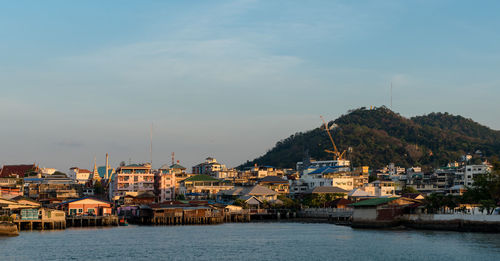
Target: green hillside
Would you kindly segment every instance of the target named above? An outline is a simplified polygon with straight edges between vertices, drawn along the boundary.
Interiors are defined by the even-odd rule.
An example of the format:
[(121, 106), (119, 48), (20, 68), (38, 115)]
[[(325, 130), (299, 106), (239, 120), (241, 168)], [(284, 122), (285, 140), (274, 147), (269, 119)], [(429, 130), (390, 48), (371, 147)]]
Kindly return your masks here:
[[(458, 160), (462, 155), (480, 150), (484, 157), (498, 157), (500, 153), (500, 132), (481, 125), (469, 119), (444, 113), (433, 113), (408, 119), (384, 107), (371, 109), (362, 108), (354, 110), (329, 123), (334, 140), (340, 150), (348, 150), (347, 158), (351, 160), (353, 166), (367, 165), (373, 168), (378, 168), (392, 162), (405, 167), (413, 166), (434, 167), (441, 166), (450, 161)], [(258, 158), (241, 165), (241, 168), (255, 164), (262, 165), (270, 165), (285, 168), (294, 168), (297, 161), (302, 161), (306, 149), (312, 158), (319, 160), (332, 159), (324, 150), (333, 148), (323, 127), (319, 127), (308, 132), (298, 133), (276, 143), (275, 147), (262, 156)], [(480, 158), (480, 154), (475, 157)]]

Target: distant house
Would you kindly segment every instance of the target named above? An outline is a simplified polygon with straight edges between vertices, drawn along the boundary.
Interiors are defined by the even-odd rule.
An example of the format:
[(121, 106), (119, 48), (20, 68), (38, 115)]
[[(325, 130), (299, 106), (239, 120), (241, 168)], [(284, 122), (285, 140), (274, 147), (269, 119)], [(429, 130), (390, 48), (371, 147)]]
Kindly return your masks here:
[(207, 157), (204, 162), (192, 167), (192, 173), (197, 174), (202, 174), (211, 175), (219, 171), (221, 171), (227, 169), (225, 165), (220, 163), (218, 163), (216, 159), (212, 157)]
[(260, 185), (266, 187), (277, 192), (281, 194), (288, 194), (289, 192), (289, 182), (277, 176), (266, 176), (257, 183)]
[(65, 211), (67, 215), (71, 216), (80, 215), (95, 215), (100, 216), (111, 215), (112, 212), (111, 203), (103, 200), (87, 197), (77, 199), (64, 202), (59, 206)]
[[(181, 165), (180, 165), (176, 163), (177, 164), (173, 164), (168, 167), (168, 169), (172, 169), (171, 170), (174, 174), (183, 173), (185, 172), (186, 168)], [(162, 168), (164, 167), (163, 165)]]
[(341, 194), (345, 196), (347, 195), (349, 191), (343, 189), (338, 187), (326, 186), (320, 186), (312, 189), (305, 193), (308, 194)]
[(35, 164), (30, 164), (26, 165), (4, 165), (0, 171), (0, 177), (5, 177), (3, 178), (9, 177), (13, 177), (24, 178), (26, 174), (27, 174), (32, 171), (37, 171), (38, 168), (37, 168)]
[(31, 199), (23, 196), (18, 196), (11, 199), (21, 204), (30, 206), (38, 208), (39, 207), (41, 207), (41, 204), (37, 201)]
[(140, 192), (135, 195), (130, 194), (125, 196), (124, 197), (124, 204), (127, 205), (136, 205), (147, 204), (151, 204), (155, 201), (155, 197), (154, 193), (153, 193), (149, 191), (145, 192)]
[(420, 203), (420, 201), (412, 199), (399, 197), (387, 197), (383, 198), (376, 198), (363, 200), (359, 202), (349, 205), (354, 208), (352, 220), (354, 227), (362, 227), (366, 226), (369, 227), (386, 226), (396, 219), (395, 218), (402, 215), (405, 207), (415, 205), (415, 203)]
[(401, 196), (407, 198), (415, 199), (419, 200), (423, 200), (424, 198), (424, 196), (422, 194), (418, 193), (404, 193), (406, 194), (402, 194)]
[(239, 198), (245, 201), (252, 200), (252, 202), (256, 204), (259, 202), (259, 204), (265, 201), (272, 202), (276, 202), (278, 197), (279, 193), (266, 187), (258, 185), (248, 187), (237, 187), (233, 189), (228, 190), (220, 191), (217, 195), (218, 200), (225, 202), (229, 202)]
[(232, 185), (222, 180), (220, 180), (204, 174), (198, 174), (185, 179), (181, 183), (180, 193), (192, 198), (210, 198), (215, 196), (219, 191), (232, 189), (233, 187)]
[(72, 167), (71, 169), (70, 167), (69, 177), (73, 179), (76, 183), (81, 184), (86, 184), (91, 178), (91, 174), (92, 174), (90, 170), (77, 168), (78, 167)]

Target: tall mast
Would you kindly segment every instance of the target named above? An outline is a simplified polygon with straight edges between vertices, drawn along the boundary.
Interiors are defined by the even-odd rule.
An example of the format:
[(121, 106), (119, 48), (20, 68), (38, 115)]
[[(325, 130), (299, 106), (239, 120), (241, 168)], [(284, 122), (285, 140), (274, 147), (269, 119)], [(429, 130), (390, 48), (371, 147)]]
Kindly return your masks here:
[(392, 92), (393, 94), (393, 89), (392, 80), (391, 82), (390, 97), (390, 102), (391, 110), (393, 110), (393, 105), (392, 101), (393, 99)]
[(150, 138), (150, 163), (152, 168), (152, 151), (153, 141), (152, 143), (153, 135), (153, 123), (151, 123)]
[(105, 165), (106, 163), (105, 170), (105, 179), (109, 180), (109, 178), (110, 178), (108, 174), (109, 172), (108, 156), (108, 153), (106, 153), (106, 161)]

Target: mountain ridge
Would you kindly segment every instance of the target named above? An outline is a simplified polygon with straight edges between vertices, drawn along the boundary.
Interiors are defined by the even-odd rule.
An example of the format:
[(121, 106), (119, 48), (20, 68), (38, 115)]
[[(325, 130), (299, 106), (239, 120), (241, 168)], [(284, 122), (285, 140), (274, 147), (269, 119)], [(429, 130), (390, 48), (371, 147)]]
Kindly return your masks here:
[[(420, 166), (427, 168), (443, 166), (448, 162), (458, 160), (463, 155), (480, 151), (482, 155), (477, 155), (477, 158), (498, 158), (500, 154), (500, 132), (458, 115), (453, 115), (446, 113), (431, 113), (426, 115), (407, 118), (395, 113), (384, 106), (372, 109), (362, 108), (351, 110), (328, 124), (335, 142), (340, 151), (348, 150), (346, 157), (351, 161), (353, 166), (367, 165), (373, 168), (379, 168), (391, 162), (401, 166)], [(306, 149), (312, 158), (319, 160), (327, 160), (332, 158), (324, 150), (333, 148), (324, 129), (325, 128), (321, 126), (308, 131), (296, 133), (283, 140), (278, 141), (274, 147), (258, 158), (240, 165), (240, 169), (256, 164), (261, 165), (270, 165), (282, 168), (294, 168), (297, 161), (302, 161)]]

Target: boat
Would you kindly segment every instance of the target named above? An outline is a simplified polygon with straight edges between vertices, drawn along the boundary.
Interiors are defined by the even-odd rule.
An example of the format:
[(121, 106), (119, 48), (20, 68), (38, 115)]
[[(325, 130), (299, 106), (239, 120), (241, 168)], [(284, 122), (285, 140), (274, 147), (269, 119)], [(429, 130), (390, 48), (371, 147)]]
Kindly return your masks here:
[(125, 218), (121, 218), (120, 220), (119, 218), (119, 226), (128, 226), (128, 223), (126, 219)]

